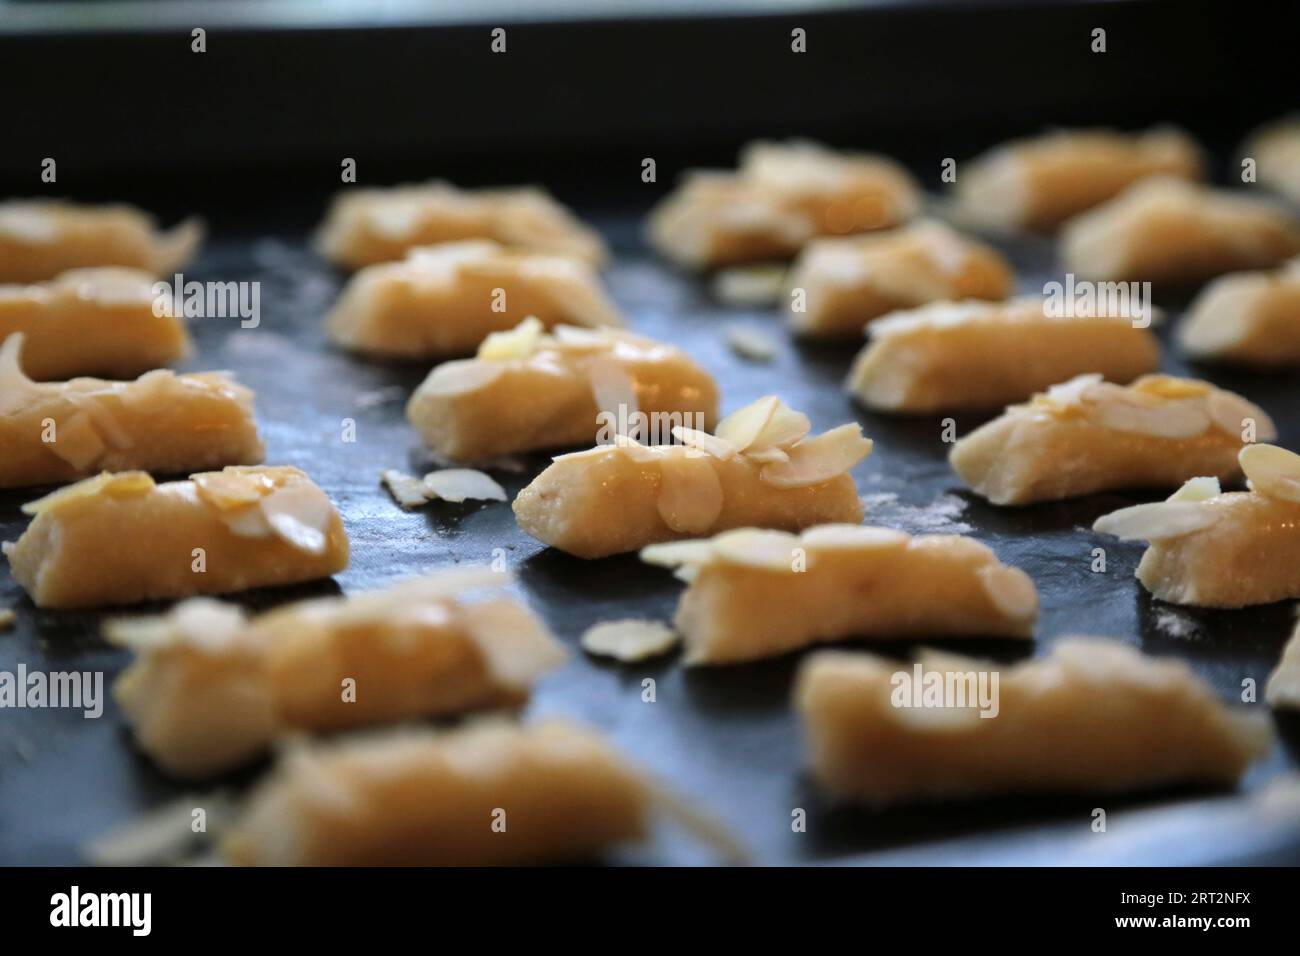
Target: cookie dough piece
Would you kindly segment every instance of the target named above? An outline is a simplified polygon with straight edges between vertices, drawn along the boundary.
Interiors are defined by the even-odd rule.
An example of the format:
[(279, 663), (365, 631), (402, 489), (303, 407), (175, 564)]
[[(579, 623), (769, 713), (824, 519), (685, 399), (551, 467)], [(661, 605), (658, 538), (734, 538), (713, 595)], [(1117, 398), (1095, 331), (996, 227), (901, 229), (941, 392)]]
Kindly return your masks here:
[(1127, 387), (1105, 382), (1096, 374), (1082, 375), (1034, 396), (1030, 402), (1008, 408), (1004, 414), (957, 441), (949, 456), (953, 468), (970, 488), (996, 505), (1018, 505), (1069, 498), (1109, 489), (1177, 486), (1193, 477), (1208, 475), (1233, 482), (1242, 476), (1237, 457), (1247, 436), (1260, 441), (1273, 441), (1278, 435), (1268, 414), (1242, 397), (1202, 381), (1159, 375), (1144, 376)]
[(1272, 708), (1296, 710), (1300, 708), (1300, 622), (1298, 622), (1292, 636), (1284, 648), (1279, 663), (1268, 679), (1265, 690), (1265, 699)]
[(927, 221), (876, 235), (817, 240), (807, 245), (795, 262), (788, 283), (792, 292), (803, 290), (803, 301), (798, 303), (794, 294), (785, 297), (788, 322), (796, 332), (809, 336), (860, 335), (866, 323), (891, 311), (920, 306), (937, 300), (958, 299), (1002, 300), (1014, 291), (1014, 274), (1004, 259), (991, 247), (964, 237), (939, 222)]
[(178, 375), (168, 370), (155, 370), (132, 382), (116, 382), (82, 377), (67, 382), (33, 383), (19, 367), (24, 333), (14, 333), (0, 345), (0, 489), (74, 480), (106, 471), (142, 470), (158, 473), (171, 473), (236, 464), (257, 464), (265, 454), (253, 415), (253, 393), (223, 372)]
[(1066, 220), (1117, 195), (1140, 179), (1161, 174), (1194, 181), (1202, 178), (1202, 160), (1196, 143), (1178, 129), (1158, 128), (1134, 134), (1105, 130), (1064, 130), (1004, 144), (963, 165), (958, 174), (955, 191), (960, 215), (971, 223), (996, 229), (1023, 228), (1046, 231), (1054, 229)]
[(399, 358), (440, 358), (472, 353), (489, 334), (510, 329), (531, 315), (546, 325), (621, 326), (621, 314), (600, 289), (597, 273), (584, 263), (560, 256), (516, 251), (486, 240), (413, 249), (404, 261), (367, 267), (352, 278), (326, 320), (326, 332), (336, 344), (356, 352)]
[(556, 720), (522, 727), (493, 720), (450, 732), (409, 729), (289, 750), (257, 791), (221, 846), (223, 857), (234, 865), (313, 866), (367, 865), (476, 866), (582, 861), (620, 844), (643, 841), (660, 810), (666, 810), (703, 838), (728, 846), (717, 827), (664, 794), (594, 731)]
[(182, 319), (170, 314), (155, 315), (154, 281), (148, 273), (126, 268), (73, 269), (43, 284), (0, 286), (0, 341), (20, 332), (26, 336), (23, 358), (24, 370), (36, 380), (60, 380), (84, 373), (123, 379), (186, 358), (192, 346)]
[(1082, 279), (1098, 281), (1144, 281), (1174, 285), (1192, 285), (1235, 270), (1271, 268), (1300, 253), (1300, 226), (1286, 208), (1257, 196), (1205, 187), (1170, 178), (1155, 178), (1141, 182), (1109, 202), (1068, 222), (1061, 236), (1061, 256), (1065, 271)]
[(1215, 478), (1195, 478), (1166, 501), (1136, 505), (1098, 518), (1093, 529), (1126, 540), (1144, 540), (1151, 543), (1138, 565), (1136, 577), (1157, 598), (1171, 603), (1204, 607), (1237, 608), (1300, 597), (1300, 456), (1272, 445), (1248, 445), (1239, 453), (1240, 464), (1250, 482), (1251, 492), (1222, 493)]
[(648, 229), (650, 242), (662, 256), (687, 269), (708, 269), (748, 262), (791, 258), (814, 237), (854, 234), (894, 226), (913, 217), (920, 206), (921, 191), (906, 169), (881, 156), (835, 152), (813, 142), (753, 142), (741, 152), (740, 167), (736, 172), (694, 171), (651, 213)]
[(887, 316), (868, 325), (869, 344), (856, 357), (846, 386), (864, 405), (875, 410), (911, 413), (963, 408), (989, 408), (1025, 400), (1035, 393), (1078, 374), (1099, 373), (1112, 381), (1125, 382), (1159, 367), (1159, 346), (1154, 334), (1127, 317), (1096, 314), (1057, 317), (1050, 314), (1044, 297), (1023, 296), (1004, 303), (942, 302)]
[(14, 577), (37, 606), (51, 608), (88, 607), (238, 591), (258, 587), (296, 583), (326, 577), (347, 567), (348, 541), (338, 512), (322, 490), (295, 467), (233, 467), (197, 474), (186, 480), (157, 484), (144, 472), (105, 473), (62, 489), (22, 508), (35, 518), (16, 542), (3, 545)]
[(557, 326), (551, 334), (543, 334), (541, 322), (531, 317), (510, 332), (492, 334), (480, 347), (476, 359), (447, 362), (435, 368), (416, 390), (407, 406), (407, 417), (428, 447), (450, 460), (477, 461), (524, 451), (585, 445), (597, 439), (606, 422), (617, 419), (621, 403), (625, 418), (639, 412), (650, 420), (710, 431), (717, 423), (718, 388), (711, 375), (676, 347), (624, 331)]
[(202, 224), (196, 219), (187, 219), (169, 231), (161, 233), (152, 217), (127, 205), (88, 206), (49, 198), (0, 201), (0, 282), (28, 283), (51, 279), (67, 270), (98, 266), (117, 266), (141, 270), (152, 275), (168, 274), (185, 266), (197, 251), (203, 236)]
[(1300, 203), (1300, 116), (1292, 116), (1266, 126), (1254, 133), (1242, 148), (1243, 158), (1255, 159), (1258, 181), (1288, 197), (1295, 202)]
[(672, 433), (685, 444), (645, 446), (622, 437), (614, 443), (559, 457), (517, 496), (513, 506), (520, 528), (543, 543), (582, 558), (596, 558), (639, 549), (656, 542), (706, 535), (744, 526), (796, 530), (818, 524), (861, 521), (863, 511), (849, 470), (870, 453), (872, 444), (856, 423), (845, 424), (814, 437), (806, 437), (811, 427), (807, 417), (786, 407), (774, 396), (765, 397), (721, 421), (716, 436), (680, 427)]
[[(814, 777), (834, 798), (878, 807), (909, 802), (1034, 793), (1124, 793), (1175, 784), (1234, 785), (1251, 763), (1271, 750), (1273, 735), (1266, 715), (1228, 708), (1181, 660), (1152, 658), (1115, 640), (1074, 637), (1057, 641), (1049, 656), (1009, 666), (935, 651), (924, 651), (911, 666), (865, 654), (823, 651), (805, 661), (796, 683), (795, 704), (805, 723)], [(942, 706), (924, 705), (942, 689)]]
[(404, 259), (413, 248), (466, 240), (487, 239), (520, 251), (570, 257), (597, 267), (606, 257), (606, 249), (598, 234), (581, 222), (543, 190), (536, 188), (462, 190), (446, 182), (435, 182), (386, 188), (345, 190), (335, 198), (316, 237), (317, 251), (346, 270)]
[(231, 769), (263, 753), (277, 737), (296, 731), (321, 731), (524, 704), (537, 677), (564, 661), (565, 650), (526, 606), (502, 592), (510, 579), (485, 567), (441, 572), (366, 594), (299, 602), (249, 619), (239, 608), (206, 598), (191, 598), (162, 617), (111, 622), (106, 629), (111, 641), (134, 650), (136, 658), (116, 681), (113, 690), (140, 747), (167, 772), (180, 777), (201, 777)]
[(1177, 330), (1178, 341), (1185, 353), (1194, 359), (1229, 362), (1266, 367), (1300, 365), (1300, 258), (1295, 258), (1275, 273), (1243, 273), (1224, 276), (1210, 284), (1197, 298)]
[(642, 551), (643, 561), (675, 568), (690, 583), (679, 603), (673, 626), (685, 639), (687, 664), (728, 664), (770, 657), (820, 642), (852, 638), (879, 639), (930, 636), (1003, 636), (1031, 638), (1039, 607), (1033, 580), (1020, 569), (1001, 564), (989, 547), (956, 534), (915, 536), (882, 527), (831, 524), (811, 528), (799, 534), (747, 529), (726, 532), (711, 539), (653, 545)]

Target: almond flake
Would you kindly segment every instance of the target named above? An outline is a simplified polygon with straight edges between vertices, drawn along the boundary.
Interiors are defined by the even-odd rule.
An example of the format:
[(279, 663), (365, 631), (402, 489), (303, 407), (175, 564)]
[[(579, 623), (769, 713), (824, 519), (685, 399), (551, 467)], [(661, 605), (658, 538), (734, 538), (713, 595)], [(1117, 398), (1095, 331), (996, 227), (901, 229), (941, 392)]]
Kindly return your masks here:
[(496, 361), (466, 360), (455, 360), (437, 366), (421, 388), (432, 394), (450, 396), (472, 393), (484, 388), (499, 378), (506, 371), (504, 363)]
[(684, 565), (702, 565), (710, 562), (714, 553), (712, 543), (708, 540), (696, 539), (661, 543), (650, 545), (642, 549), (639, 556), (643, 562), (659, 567), (674, 568)]
[(427, 497), (458, 503), (468, 500), (483, 500), (506, 501), (508, 496), (500, 484), (483, 472), (471, 469), (447, 469), (428, 473), (421, 482)]
[(327, 545), (327, 533), (335, 512), (330, 500), (319, 488), (306, 484), (291, 484), (276, 489), (260, 501), (260, 509), (274, 532), (287, 543), (303, 551), (314, 554), (323, 554)]
[(738, 266), (722, 270), (714, 277), (711, 287), (713, 296), (726, 305), (741, 307), (761, 307), (775, 305), (782, 293), (787, 269), (782, 265)]
[(1188, 501), (1146, 503), (1126, 508), (1099, 517), (1093, 524), (1093, 531), (1113, 535), (1123, 540), (1157, 541), (1179, 537), (1208, 528), (1217, 521), (1217, 513), (1200, 502)]
[(847, 423), (813, 438), (803, 440), (789, 450), (789, 462), (764, 465), (760, 475), (761, 480), (776, 488), (795, 488), (819, 484), (846, 472), (871, 453), (873, 442), (861, 436), (861, 426), (856, 423)]
[(734, 324), (727, 327), (725, 331), (726, 341), (730, 349), (741, 358), (758, 362), (769, 362), (779, 353), (775, 342), (762, 331), (748, 326)]
[[(590, 362), (587, 372), (596, 406), (599, 411), (612, 413), (617, 420), (630, 419), (639, 409), (639, 405), (635, 382), (623, 365), (611, 355), (600, 355)], [(622, 417), (618, 414), (620, 409), (626, 413)]]
[(904, 547), (910, 542), (910, 536), (904, 532), (884, 527), (842, 524), (827, 524), (813, 527), (803, 532), (801, 538), (803, 544), (811, 548), (826, 550), (836, 549), (863, 550), (894, 549)]
[(1244, 447), (1239, 454), (1238, 459), (1243, 471), (1250, 482), (1251, 489), (1272, 498), (1300, 503), (1300, 455), (1277, 446), (1265, 444), (1251, 444)]
[(715, 537), (711, 542), (715, 558), (729, 563), (776, 571), (791, 571), (793, 567), (794, 550), (801, 545), (799, 538), (786, 532), (750, 528), (729, 531)]
[(581, 647), (590, 654), (610, 657), (624, 663), (633, 663), (664, 654), (680, 644), (680, 635), (662, 623), (648, 620), (625, 619), (598, 623), (585, 631), (581, 638)]
[(428, 500), (423, 483), (420, 479), (394, 469), (388, 469), (381, 472), (381, 481), (399, 505), (403, 508), (409, 510), (423, 506)]
[(1221, 389), (1215, 389), (1208, 395), (1207, 408), (1211, 419), (1218, 428), (1240, 440), (1241, 436), (1246, 429), (1248, 421), (1253, 422), (1255, 427), (1255, 436), (1258, 441), (1269, 442), (1277, 438), (1276, 428), (1270, 417), (1260, 408), (1237, 394)]
[(1169, 439), (1185, 439), (1202, 435), (1211, 425), (1210, 415), (1199, 400), (1171, 400), (1149, 405), (1135, 400), (1140, 393), (1125, 392), (1122, 396), (1112, 395), (1092, 406), (1088, 417), (1098, 424), (1119, 431)]
[(1101, 384), (1104, 380), (1102, 375), (1098, 373), (1090, 373), (1077, 376), (1066, 382), (1051, 386), (1045, 394), (1046, 398), (1058, 405), (1065, 407), (1081, 406), (1084, 397), (1092, 387)]
[(721, 512), (723, 504), (723, 490), (719, 479), (709, 458), (684, 454), (664, 455), (661, 464), (662, 481), (656, 503), (659, 514), (674, 533), (703, 534), (711, 528)]
[(1191, 478), (1186, 482), (1166, 500), (1170, 502), (1193, 502), (1206, 500), (1221, 494), (1221, 486), (1218, 478), (1212, 476)]
[(726, 440), (702, 431), (681, 426), (673, 426), (671, 434), (683, 445), (723, 460), (733, 457), (736, 453), (736, 449)]
[(526, 358), (534, 352), (544, 332), (544, 326), (536, 317), (528, 316), (512, 329), (489, 334), (480, 345), (477, 351), (477, 358), (489, 361), (501, 361)]
[(806, 436), (811, 429), (811, 423), (807, 416), (788, 407), (783, 402), (779, 402), (771, 417), (750, 446), (750, 450), (758, 450), (776, 447), (785, 450)]
[(739, 451), (744, 451), (754, 442), (772, 418), (781, 402), (777, 396), (765, 396), (731, 414), (720, 421), (715, 431), (716, 435), (726, 440)]
[(12, 333), (5, 338), (0, 346), (0, 415), (5, 415), (24, 407), (39, 399), (48, 389), (30, 379), (22, 370), (20, 362), (20, 355), (25, 336), (21, 333)]
[(106, 472), (62, 488), (38, 500), (24, 504), (21, 509), (25, 514), (34, 516), (81, 497), (92, 497), (102, 494), (112, 497), (131, 497), (145, 494), (155, 487), (153, 479), (146, 473), (139, 470), (114, 474)]

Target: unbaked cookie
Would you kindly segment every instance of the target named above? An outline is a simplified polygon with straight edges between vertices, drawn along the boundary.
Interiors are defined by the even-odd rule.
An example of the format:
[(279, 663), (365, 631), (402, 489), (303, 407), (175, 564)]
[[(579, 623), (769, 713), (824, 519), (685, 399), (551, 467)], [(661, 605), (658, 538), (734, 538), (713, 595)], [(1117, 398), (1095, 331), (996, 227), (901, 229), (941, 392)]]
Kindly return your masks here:
[(1221, 277), (1208, 286), (1193, 303), (1186, 317), (1177, 328), (1178, 342), (1188, 356), (1195, 359), (1236, 363), (1266, 367), (1300, 365), (1300, 258), (1295, 258), (1275, 273), (1241, 273)]

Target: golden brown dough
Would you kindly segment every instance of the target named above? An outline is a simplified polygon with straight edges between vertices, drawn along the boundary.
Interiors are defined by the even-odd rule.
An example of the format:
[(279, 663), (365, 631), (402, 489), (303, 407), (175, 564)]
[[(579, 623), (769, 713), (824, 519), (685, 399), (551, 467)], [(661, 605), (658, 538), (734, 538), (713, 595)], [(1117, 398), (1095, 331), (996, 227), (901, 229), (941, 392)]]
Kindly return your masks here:
[(1096, 313), (1059, 317), (1049, 314), (1046, 298), (1025, 295), (1004, 303), (968, 302), (941, 302), (878, 319), (868, 326), (870, 341), (856, 358), (847, 383), (848, 389), (870, 409), (914, 413), (945, 409), (997, 407), (1019, 401), (1078, 374), (1099, 373), (1112, 381), (1125, 382), (1159, 367), (1159, 345), (1153, 334), (1130, 318)]
[(413, 248), (474, 239), (490, 240), (521, 251), (572, 257), (596, 267), (607, 257), (605, 247), (598, 235), (542, 189), (527, 187), (465, 191), (447, 183), (435, 181), (423, 184), (367, 189), (350, 189), (336, 195), (315, 240), (319, 252), (339, 266), (349, 269), (404, 259)]
[(823, 651), (805, 661), (798, 678), (794, 700), (806, 727), (813, 776), (834, 798), (877, 806), (908, 802), (1029, 793), (1123, 793), (1173, 784), (1233, 785), (1251, 763), (1271, 750), (1273, 733), (1265, 715), (1226, 708), (1184, 662), (1147, 656), (1114, 640), (1068, 637), (1057, 642), (1049, 656), (1009, 666), (933, 651), (923, 652), (912, 667), (865, 654)]
[(1159, 375), (1144, 376), (1127, 387), (1105, 382), (1096, 374), (1080, 376), (1034, 396), (1029, 403), (1015, 406), (956, 442), (950, 454), (951, 465), (965, 483), (996, 505), (1018, 505), (1074, 497), (1108, 489), (1176, 486), (1196, 476), (1211, 475), (1228, 482), (1241, 476), (1237, 455), (1247, 440), (1272, 441), (1277, 431), (1266, 412), (1241, 397), (1202, 381)]
[(1195, 300), (1177, 330), (1178, 341), (1185, 353), (1194, 359), (1229, 362), (1268, 367), (1300, 365), (1300, 258), (1295, 258), (1275, 273), (1238, 273), (1216, 279)]
[(863, 511), (849, 470), (870, 453), (872, 443), (861, 436), (861, 427), (853, 422), (810, 438), (808, 417), (786, 407), (774, 396), (767, 396), (718, 423), (717, 436), (676, 427), (672, 435), (685, 444), (646, 446), (621, 437), (614, 443), (559, 457), (519, 494), (512, 506), (521, 529), (544, 543), (581, 558), (596, 558), (639, 549), (653, 543), (709, 534), (741, 526), (796, 530), (818, 524), (861, 521)]
[(16, 333), (25, 334), (24, 370), (36, 380), (61, 380), (84, 374), (124, 379), (186, 358), (191, 350), (190, 339), (182, 320), (172, 314), (156, 314), (152, 277), (146, 272), (123, 268), (73, 269), (43, 284), (0, 286), (0, 341)]
[(256, 587), (296, 583), (329, 576), (348, 566), (348, 540), (338, 513), (323, 491), (295, 467), (230, 467), (218, 472), (197, 473), (188, 480), (156, 484), (144, 471), (105, 474), (68, 486), (22, 509), (35, 518), (16, 542), (3, 545), (14, 577), (38, 607), (57, 608), (86, 607), (239, 591)]
[(444, 363), (435, 368), (416, 390), (407, 406), (407, 416), (428, 447), (451, 460), (478, 461), (519, 452), (587, 444), (597, 439), (604, 423), (617, 419), (620, 403), (626, 417), (638, 413), (647, 417), (646, 425), (665, 421), (702, 430), (712, 429), (717, 423), (718, 390), (712, 376), (678, 348), (625, 331), (557, 326), (552, 334), (543, 334), (541, 323), (531, 317), (510, 332), (492, 334), (481, 346), (475, 359)]
[(961, 215), (973, 223), (996, 228), (1018, 227), (1039, 230), (1052, 230), (1064, 221), (1115, 196), (1139, 180), (1159, 174), (1191, 180), (1201, 179), (1203, 165), (1198, 147), (1187, 135), (1173, 128), (1157, 128), (1134, 134), (1103, 130), (1064, 130), (1001, 145), (959, 168), (955, 190)]
[(705, 269), (746, 262), (790, 258), (810, 240), (819, 236), (845, 235), (891, 227), (911, 218), (919, 208), (921, 192), (911, 176), (894, 161), (874, 155), (835, 152), (813, 142), (752, 142), (742, 152), (737, 172), (694, 171), (652, 212), (647, 231), (652, 244), (661, 255), (684, 268)]
[(696, 834), (735, 853), (735, 846), (709, 821), (659, 790), (593, 731), (558, 720), (523, 727), (490, 721), (451, 732), (404, 730), (289, 751), (257, 791), (221, 847), (224, 858), (235, 865), (312, 866), (464, 866), (509, 865), (585, 860), (618, 844), (642, 841), (659, 810), (666, 810)]
[(1004, 636), (1031, 638), (1039, 607), (1034, 582), (1020, 569), (1001, 564), (989, 547), (959, 535), (912, 536), (892, 529), (854, 525), (821, 525), (796, 534), (748, 529), (725, 532), (711, 539), (654, 545), (642, 550), (643, 561), (673, 567), (688, 582), (673, 623), (685, 639), (687, 664), (729, 664), (774, 656), (816, 643), (847, 638), (882, 639), (927, 636)]
[(168, 370), (156, 370), (128, 383), (80, 377), (67, 382), (35, 383), (24, 375), (19, 364), (24, 333), (14, 333), (0, 345), (0, 488), (70, 481), (105, 471), (141, 470), (166, 474), (261, 462), (264, 450), (253, 415), (253, 393), (223, 372), (178, 375)]
[(1136, 576), (1155, 597), (1172, 603), (1206, 607), (1236, 608), (1300, 597), (1300, 456), (1275, 446), (1258, 444), (1245, 446), (1238, 457), (1252, 489), (1248, 492), (1222, 493), (1215, 478), (1194, 478), (1166, 501), (1136, 505), (1098, 518), (1093, 529), (1126, 540), (1145, 540), (1151, 543), (1138, 565)]
[(327, 334), (339, 346), (362, 353), (399, 358), (441, 358), (472, 353), (489, 334), (512, 328), (531, 315), (546, 325), (621, 326), (622, 316), (600, 288), (596, 271), (580, 261), (560, 256), (510, 250), (494, 242), (479, 240), (413, 249), (404, 261), (369, 266), (353, 276), (325, 321)]
[(231, 769), (259, 755), (278, 737), (296, 731), (320, 731), (523, 704), (539, 676), (564, 661), (565, 651), (528, 607), (504, 593), (510, 578), (484, 567), (443, 571), (366, 594), (298, 602), (249, 619), (238, 607), (203, 598), (190, 598), (162, 617), (112, 621), (106, 629), (110, 639), (135, 651), (135, 659), (116, 681), (113, 692), (142, 749), (171, 775), (198, 778)]
[(1300, 225), (1284, 207), (1255, 195), (1193, 185), (1177, 179), (1155, 178), (1139, 183), (1107, 203), (1068, 222), (1061, 236), (1061, 257), (1065, 271), (1088, 281), (1144, 281), (1173, 285), (1196, 284), (1230, 271), (1275, 267), (1300, 252)]
[(1015, 281), (1010, 265), (991, 247), (964, 237), (939, 222), (926, 221), (877, 234), (856, 237), (815, 240), (805, 247), (794, 264), (787, 284), (792, 294), (786, 297), (787, 318), (793, 330), (801, 334), (818, 337), (860, 335), (867, 322), (894, 310), (917, 307), (933, 301), (953, 299), (1002, 300), (1013, 292)]
[(188, 219), (167, 232), (159, 232), (153, 217), (127, 205), (92, 206), (51, 199), (17, 199), (0, 202), (0, 282), (28, 283), (51, 279), (67, 270), (101, 266), (120, 266), (160, 276), (181, 268), (195, 255), (204, 235), (199, 220)]

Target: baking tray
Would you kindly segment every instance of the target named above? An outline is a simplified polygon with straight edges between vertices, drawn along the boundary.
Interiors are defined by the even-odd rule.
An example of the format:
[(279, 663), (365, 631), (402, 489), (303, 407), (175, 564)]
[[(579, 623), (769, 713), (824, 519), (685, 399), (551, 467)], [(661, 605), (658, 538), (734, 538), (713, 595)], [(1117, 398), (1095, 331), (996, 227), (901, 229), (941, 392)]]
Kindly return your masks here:
[[(800, 731), (790, 706), (792, 676), (802, 654), (740, 667), (686, 671), (674, 656), (628, 667), (585, 656), (576, 643), (593, 622), (627, 616), (670, 620), (681, 585), (668, 574), (627, 555), (589, 563), (547, 549), (518, 530), (506, 503), (433, 504), (413, 513), (400, 510), (377, 481), (383, 467), (417, 471), (429, 465), (403, 415), (404, 401), (428, 368), (360, 360), (330, 348), (320, 324), (343, 280), (309, 250), (309, 231), (323, 210), (315, 197), (281, 198), (242, 219), (226, 217), (185, 278), (261, 282), (261, 325), (243, 330), (233, 318), (195, 321), (196, 354), (186, 369), (229, 368), (254, 389), (269, 462), (297, 465), (309, 473), (340, 507), (352, 544), (352, 566), (329, 582), (252, 592), (232, 599), (255, 609), (302, 597), (365, 590), (436, 568), (485, 562), (501, 547), (524, 595), (572, 651), (568, 664), (543, 680), (525, 716), (563, 714), (601, 729), (626, 754), (725, 822), (764, 864), (1191, 863), (1300, 861), (1300, 833), (1282, 817), (1261, 812), (1252, 798), (1297, 763), (1297, 726), (1283, 722), (1278, 746), (1249, 772), (1239, 792), (1169, 791), (1129, 798), (1041, 798), (962, 802), (877, 813), (827, 806), (804, 776)], [(615, 250), (607, 285), (636, 331), (680, 345), (715, 374), (728, 411), (774, 390), (810, 416), (817, 431), (853, 419), (876, 441), (874, 454), (854, 472), (871, 521), (916, 532), (967, 532), (1034, 576), (1043, 610), (1035, 643), (961, 640), (933, 644), (1006, 661), (1047, 651), (1062, 634), (1115, 635), (1149, 653), (1185, 659), (1225, 700), (1237, 697), (1246, 676), (1262, 686), (1292, 626), (1290, 603), (1225, 613), (1178, 608), (1154, 602), (1131, 576), (1142, 548), (1088, 531), (1094, 517), (1152, 495), (1113, 493), (1019, 509), (997, 509), (964, 492), (946, 462), (939, 415), (888, 418), (858, 409), (840, 387), (856, 346), (806, 345), (791, 340), (772, 310), (724, 307), (709, 297), (707, 282), (675, 272), (649, 255), (639, 233), (650, 199), (640, 192), (594, 206), (578, 188), (560, 194), (605, 235)], [(0, 864), (80, 863), (85, 840), (196, 787), (166, 779), (136, 752), (112, 702), (98, 720), (65, 710), (0, 711)], [(31, 606), (3, 564), (0, 568), (0, 605), (17, 609), (17, 627), (0, 634), (0, 670), (103, 670), (107, 685), (128, 659), (99, 638), (102, 613), (43, 611)], [(1276, 418), (1283, 446), (1300, 447), (1299, 376), (1185, 367), (1166, 348), (1165, 370), (1200, 375), (1256, 400)], [(1046, 239), (996, 240), (1018, 269), (1021, 291), (1035, 292), (1056, 275), (1053, 243)], [(731, 322), (762, 329), (781, 346), (771, 364), (750, 364), (730, 352), (723, 332)], [(708, 857), (666, 834), (618, 860), (651, 863), (697, 863)], [(19, 506), (41, 491), (0, 493), (0, 539), (14, 540), (26, 525)], [(493, 472), (512, 496), (549, 461), (540, 455), (523, 458), (523, 472)], [(1092, 810), (1100, 805), (1110, 814), (1107, 834), (1091, 832)], [(1110, 571), (1091, 573), (1091, 550), (1106, 548)], [(255, 768), (221, 782), (236, 791), (258, 776)], [(962, 434), (991, 416), (955, 413)], [(340, 441), (342, 422), (356, 420), (356, 443)], [(641, 701), (645, 677), (656, 680), (656, 702)], [(791, 829), (795, 808), (807, 811), (807, 832)], [(916, 643), (885, 644), (887, 653), (905, 655)], [(1180, 303), (1161, 300), (1176, 322)]]

